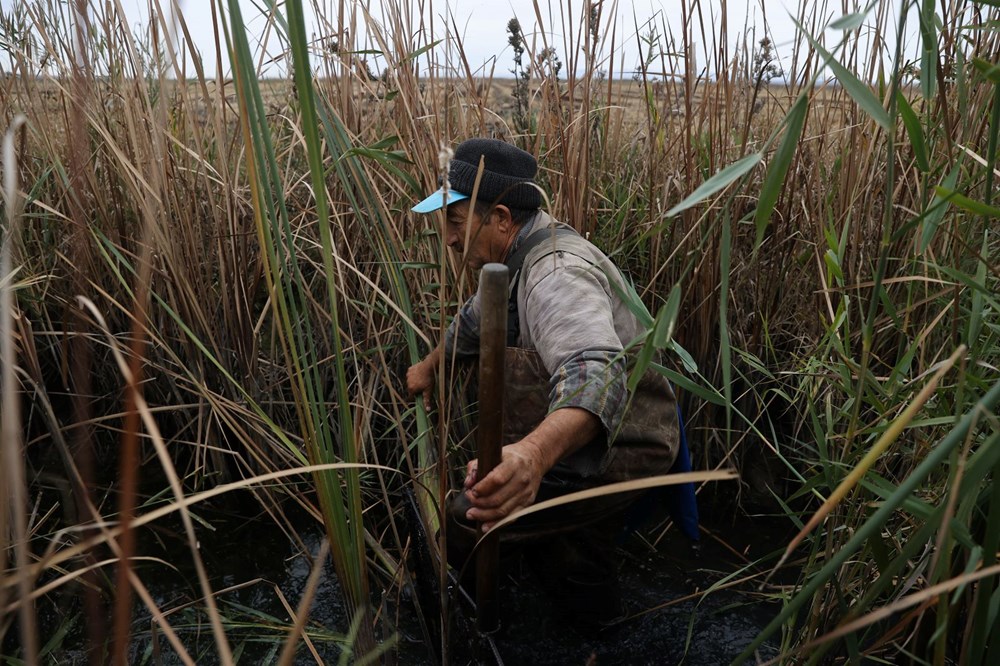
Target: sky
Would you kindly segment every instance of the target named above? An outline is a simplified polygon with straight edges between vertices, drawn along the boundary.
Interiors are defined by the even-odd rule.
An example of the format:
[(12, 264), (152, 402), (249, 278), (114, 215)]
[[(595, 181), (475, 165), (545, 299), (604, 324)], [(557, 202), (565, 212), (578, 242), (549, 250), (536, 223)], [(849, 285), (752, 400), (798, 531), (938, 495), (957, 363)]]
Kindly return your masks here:
[[(422, 13), (425, 25), (435, 25), (435, 39), (444, 35), (444, 16), (451, 16), (462, 38), (464, 50), (472, 71), (489, 72), (492, 67), (498, 76), (509, 76), (513, 53), (507, 43), (506, 23), (512, 17), (517, 15), (529, 40), (537, 35), (534, 3), (530, 0), (400, 0), (412, 11), (410, 23), (418, 23)], [(763, 36), (765, 7), (768, 28), (786, 72), (797, 32), (790, 15), (798, 7), (798, 0), (720, 0), (704, 0), (698, 3), (707, 14), (703, 24), (695, 24), (695, 42), (726, 39), (731, 45), (744, 40), (748, 30), (754, 43)], [(680, 30), (682, 3), (692, 4), (691, 0), (603, 0), (605, 14), (613, 10), (618, 19), (612, 75), (629, 77), (640, 61), (640, 42), (636, 34), (647, 36), (652, 27), (662, 34), (665, 30)], [(195, 44), (200, 51), (207, 73), (215, 70), (215, 36), (210, 0), (177, 0)], [(307, 0), (307, 33), (330, 34), (322, 26), (336, 25), (339, 5), (350, 7), (365, 4), (379, 23), (386, 24), (380, 0), (369, 0), (362, 4), (356, 0)], [(239, 0), (252, 45), (266, 38), (270, 47), (260, 61), (266, 62), (279, 55), (279, 48), (259, 8), (268, 4), (268, 0)], [(538, 0), (550, 41), (564, 60), (559, 13), (565, 6), (580, 14), (583, 0)], [(119, 0), (133, 32), (149, 25), (150, 0)], [(283, 61), (278, 60), (264, 68), (265, 76), (285, 76)], [(0, 0), (4, 13), (18, 4), (34, 4), (27, 0)], [(447, 56), (450, 45), (446, 42), (437, 47), (442, 62), (457, 62)], [(839, 18), (839, 9), (820, 9), (828, 20)], [(375, 55), (369, 55), (375, 71), (380, 71), (382, 63)], [(727, 6), (727, 22), (724, 30), (720, 8)], [(170, 10), (171, 0), (160, 0), (165, 12)], [(809, 3), (813, 7), (829, 6), (822, 1)], [(313, 5), (319, 5), (318, 15), (326, 19), (318, 20)], [(228, 70), (228, 60), (223, 53), (223, 67)], [(6, 67), (3, 57), (0, 53), (0, 68)], [(92, 0), (93, 7), (104, 3)]]

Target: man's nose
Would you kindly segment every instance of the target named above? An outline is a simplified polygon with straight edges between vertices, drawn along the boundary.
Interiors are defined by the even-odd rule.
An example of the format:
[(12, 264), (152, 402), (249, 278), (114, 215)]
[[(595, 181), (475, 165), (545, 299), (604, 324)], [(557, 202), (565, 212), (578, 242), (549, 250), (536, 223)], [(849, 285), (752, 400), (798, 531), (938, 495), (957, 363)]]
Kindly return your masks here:
[(446, 244), (450, 247), (454, 249), (460, 249), (460, 240), (459, 236), (457, 232), (449, 232), (446, 238)]

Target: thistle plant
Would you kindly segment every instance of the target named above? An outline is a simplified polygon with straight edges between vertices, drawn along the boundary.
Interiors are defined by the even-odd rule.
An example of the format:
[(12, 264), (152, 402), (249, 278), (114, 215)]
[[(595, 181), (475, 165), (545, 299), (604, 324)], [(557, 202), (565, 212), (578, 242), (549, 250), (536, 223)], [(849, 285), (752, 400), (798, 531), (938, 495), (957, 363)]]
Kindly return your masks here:
[(528, 110), (530, 98), (529, 88), (530, 74), (524, 63), (525, 43), (519, 20), (515, 16), (507, 22), (508, 44), (512, 47), (514, 67), (510, 71), (514, 76), (514, 85), (512, 93), (516, 105), (513, 119), (515, 127), (520, 131), (526, 131), (528, 123)]

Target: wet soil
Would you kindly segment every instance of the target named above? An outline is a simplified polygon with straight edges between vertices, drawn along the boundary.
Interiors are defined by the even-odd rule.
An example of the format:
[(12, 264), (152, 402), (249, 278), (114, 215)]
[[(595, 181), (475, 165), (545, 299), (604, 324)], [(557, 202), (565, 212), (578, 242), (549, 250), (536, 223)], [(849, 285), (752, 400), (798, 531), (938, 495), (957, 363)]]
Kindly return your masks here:
[[(600, 631), (588, 631), (561, 616), (559, 606), (534, 586), (509, 584), (504, 591), (503, 625), (493, 640), (506, 664), (728, 664), (743, 650), (781, 607), (752, 594), (753, 584), (701, 594), (747, 563), (713, 539), (704, 537), (701, 544), (693, 544), (680, 535), (670, 535), (654, 552), (636, 539), (619, 550), (622, 562), (619, 577), (626, 616), (622, 622)], [(777, 655), (774, 646), (766, 646), (758, 653), (765, 658)]]
[[(453, 664), (670, 664), (713, 665), (730, 663), (779, 610), (780, 606), (756, 594), (753, 582), (699, 594), (721, 583), (742, 567), (749, 567), (743, 575), (761, 570), (749, 563), (770, 554), (787, 539), (788, 529), (780, 519), (742, 519), (738, 525), (710, 523), (700, 543), (694, 544), (673, 529), (653, 549), (646, 540), (633, 535), (619, 547), (621, 589), (627, 616), (621, 623), (599, 632), (585, 630), (572, 623), (530, 575), (509, 567), (502, 580), (500, 596), (501, 628), (486, 641), (478, 636), (468, 611), (452, 622), (449, 661)], [(287, 606), (297, 608), (313, 563), (284, 532), (265, 519), (238, 518), (230, 514), (202, 514), (198, 531), (202, 553), (237, 663), (258, 664), (275, 663), (291, 622)], [(138, 564), (140, 575), (198, 665), (220, 662), (187, 546), (181, 535), (162, 527), (143, 538), (142, 555), (158, 558)], [(326, 563), (309, 617), (310, 649), (300, 643), (295, 664), (338, 663), (349, 622), (332, 568)], [(384, 613), (378, 623), (383, 636), (395, 635), (395, 648), (387, 657), (387, 664), (439, 664), (439, 645), (429, 650), (407, 592), (372, 590)], [(43, 644), (69, 622), (70, 627), (53, 647), (47, 658), (61, 664), (86, 663), (80, 603), (68, 590), (63, 596), (53, 595), (39, 606)], [(137, 603), (130, 664), (181, 663), (146, 610)], [(317, 552), (324, 533), (315, 525), (299, 530), (307, 552)], [(758, 655), (765, 659), (777, 655), (776, 646), (765, 644)], [(11, 628), (4, 647), (11, 648)]]
[[(777, 543), (787, 543), (787, 527), (776, 519), (743, 520), (739, 526), (712, 526), (696, 544), (672, 530), (653, 550), (647, 541), (633, 535), (618, 550), (621, 559), (619, 578), (626, 618), (612, 627), (600, 631), (588, 630), (566, 617), (565, 609), (543, 591), (533, 576), (516, 571), (505, 576), (501, 588), (501, 629), (491, 636), (493, 645), (481, 644), (472, 656), (456, 649), (456, 663), (553, 664), (667, 664), (714, 665), (731, 663), (780, 609), (780, 605), (757, 594), (753, 581), (701, 594), (726, 581), (761, 571), (751, 561), (769, 554)], [(765, 660), (777, 655), (776, 645), (765, 643), (756, 656)], [(747, 570), (742, 575), (731, 575), (745, 566)]]

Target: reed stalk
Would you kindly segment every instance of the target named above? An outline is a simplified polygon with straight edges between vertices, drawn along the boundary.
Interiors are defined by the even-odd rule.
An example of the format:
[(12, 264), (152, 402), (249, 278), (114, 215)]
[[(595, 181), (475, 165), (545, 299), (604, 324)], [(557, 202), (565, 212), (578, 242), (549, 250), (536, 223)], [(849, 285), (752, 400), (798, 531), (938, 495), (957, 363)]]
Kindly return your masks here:
[[(19, 239), (23, 202), (18, 186), (18, 168), (13, 139), (26, 118), (16, 117), (4, 135), (0, 151), (0, 163), (3, 169), (2, 186), (5, 213), (0, 246), (0, 355), (2, 370), (0, 377), (0, 399), (3, 409), (0, 442), (2, 446), (4, 500), (0, 504), (0, 551), (0, 569), (7, 571), (8, 550), (13, 553), (13, 566), (21, 571), (16, 575), (18, 597), (29, 597), (33, 582), (27, 570), (30, 558), (28, 516), (29, 506), (24, 464), (20, 380), (16, 377), (19, 366), (14, 325), (17, 314), (14, 295), (15, 280), (14, 253)], [(39, 648), (34, 604), (28, 602), (20, 605), (18, 617), (21, 644), (27, 662), (34, 663), (38, 658)], [(5, 614), (0, 611), (0, 638), (6, 630)], [(6, 594), (0, 596), (0, 606), (6, 606)]]

